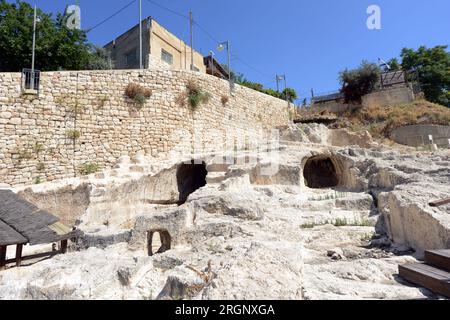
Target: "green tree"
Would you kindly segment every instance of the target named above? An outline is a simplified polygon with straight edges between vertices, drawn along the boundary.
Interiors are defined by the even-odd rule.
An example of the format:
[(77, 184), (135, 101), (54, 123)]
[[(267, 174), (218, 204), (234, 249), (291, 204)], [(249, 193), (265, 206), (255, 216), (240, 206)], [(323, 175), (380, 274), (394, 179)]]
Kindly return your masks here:
[(379, 66), (373, 63), (369, 63), (368, 61), (363, 61), (359, 67), (355, 69), (349, 70), (347, 69), (341, 72), (339, 77), (342, 87), (341, 92), (345, 93), (345, 98), (346, 102), (361, 102), (361, 98), (365, 95), (370, 93), (374, 91), (377, 87), (379, 83), (381, 70), (380, 70)]
[(418, 73), (419, 77), (419, 82), (427, 100), (450, 107), (450, 52), (447, 51), (448, 46), (437, 46), (433, 48), (429, 48), (422, 46), (416, 50), (404, 48), (401, 53), (402, 61), (402, 68), (407, 71), (414, 71)]
[[(246, 81), (243, 74), (235, 71), (233, 70), (231, 70), (230, 76), (231, 74), (231, 79), (232, 79), (234, 83), (241, 84)], [(221, 65), (227, 73), (228, 71), (228, 65), (226, 64), (221, 64)]]
[(106, 70), (113, 69), (113, 64), (109, 54), (107, 50), (103, 48), (95, 46), (91, 48), (91, 56), (89, 60), (88, 67), (86, 67), (90, 70)]
[[(90, 65), (99, 65), (98, 61), (99, 57), (98, 52), (92, 49), (92, 45), (88, 43), (86, 33), (80, 30), (70, 30), (64, 26), (64, 17), (59, 13), (54, 19), (51, 14), (47, 14), (38, 9), (37, 14), (39, 20), (36, 31), (36, 62), (35, 67), (41, 71), (64, 70), (79, 70), (88, 69)], [(28, 3), (18, 0), (14, 3), (7, 3), (6, 0), (0, 0), (0, 71), (16, 72), (31, 66), (33, 22), (34, 10)]]
[[(388, 62), (390, 69), (390, 71), (399, 71), (403, 68), (402, 67), (397, 58), (394, 58), (392, 59)], [(389, 71), (389, 70), (385, 70), (388, 71)]]
[(289, 100), (292, 104), (298, 97), (297, 94), (295, 90), (296, 89), (291, 88), (288, 88), (284, 89), (281, 95), (282, 98), (285, 99)]

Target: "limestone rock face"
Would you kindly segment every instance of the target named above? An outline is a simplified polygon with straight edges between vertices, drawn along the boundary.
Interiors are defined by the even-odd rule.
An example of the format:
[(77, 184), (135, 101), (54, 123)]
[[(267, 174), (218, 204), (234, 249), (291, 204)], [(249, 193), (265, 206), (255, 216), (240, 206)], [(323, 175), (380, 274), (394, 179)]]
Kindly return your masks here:
[(240, 193), (228, 192), (217, 196), (203, 197), (197, 200), (190, 200), (196, 210), (203, 210), (210, 214), (216, 214), (235, 217), (244, 220), (254, 220), (252, 221), (262, 220), (264, 216), (264, 210), (254, 193), (244, 192)]
[[(120, 160), (117, 168), (103, 171), (101, 175), (33, 187), (25, 192), (30, 199), (43, 205), (63, 188), (64, 194), (55, 208), (69, 207), (77, 201), (67, 196), (83, 185), (87, 191), (85, 206), (72, 217), (84, 234), (68, 254), (41, 261), (32, 261), (21, 268), (10, 268), (0, 272), (0, 299), (330, 299), (410, 299), (437, 298), (430, 291), (404, 284), (397, 276), (398, 265), (417, 261), (427, 249), (450, 248), (450, 206), (431, 208), (428, 202), (448, 197), (450, 181), (450, 155), (447, 151), (425, 154), (409, 150), (403, 152), (369, 142), (370, 147), (353, 146), (335, 147), (329, 140), (330, 131), (320, 125), (304, 126), (283, 134), (284, 140), (280, 146), (262, 151), (241, 151), (233, 154), (231, 164), (214, 162), (231, 154), (193, 156), (187, 158), (200, 160), (202, 170), (185, 170), (181, 179), (178, 169), (182, 163), (157, 161), (141, 154), (137, 159), (125, 157)], [(314, 188), (308, 187), (308, 179), (318, 176)], [(203, 172), (201, 184), (192, 172)], [(306, 166), (311, 159), (323, 164), (315, 166)], [(319, 172), (306, 172), (312, 168), (320, 168)]]

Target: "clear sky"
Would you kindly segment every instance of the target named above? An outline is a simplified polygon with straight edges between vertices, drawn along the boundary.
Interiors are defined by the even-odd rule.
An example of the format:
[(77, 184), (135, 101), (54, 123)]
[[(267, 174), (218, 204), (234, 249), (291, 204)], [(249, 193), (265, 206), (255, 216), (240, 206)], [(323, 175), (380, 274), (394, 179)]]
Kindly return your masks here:
[[(288, 86), (295, 88), (302, 97), (309, 96), (311, 87), (317, 93), (326, 92), (338, 89), (338, 72), (348, 67), (354, 67), (364, 59), (375, 62), (379, 56), (386, 60), (398, 56), (403, 47), (416, 48), (421, 45), (432, 46), (450, 43), (450, 0), (264, 0), (150, 0), (186, 15), (192, 10), (196, 22), (204, 28), (218, 41), (231, 40), (232, 52), (240, 59), (232, 58), (232, 68), (242, 73), (250, 80), (262, 83), (268, 87), (275, 87), (275, 74), (286, 74)], [(89, 33), (89, 41), (99, 45), (105, 44), (138, 23), (138, 1), (118, 15)], [(132, 0), (79, 0), (82, 12), (82, 28), (88, 29), (128, 4)], [(158, 7), (147, 0), (143, 0), (143, 16), (151, 16), (176, 35), (187, 42), (189, 38), (189, 24), (186, 19)], [(194, 30), (194, 47), (205, 55), (217, 46), (212, 39), (196, 26)], [(36, 4), (46, 12), (62, 12), (67, 4), (74, 4), (76, 0), (28, 0), (32, 4)], [(369, 30), (366, 25), (368, 5), (377, 4), (381, 9), (381, 30)], [(215, 57), (226, 63), (226, 53), (218, 53)]]

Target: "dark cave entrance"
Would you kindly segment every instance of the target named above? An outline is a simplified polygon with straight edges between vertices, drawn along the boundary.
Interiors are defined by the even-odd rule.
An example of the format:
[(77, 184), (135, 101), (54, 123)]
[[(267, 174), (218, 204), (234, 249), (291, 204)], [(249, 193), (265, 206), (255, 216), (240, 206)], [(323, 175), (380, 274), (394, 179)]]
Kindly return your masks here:
[(307, 160), (306, 164), (305, 164), (303, 173), (305, 181), (305, 185), (310, 188), (317, 189), (330, 188), (337, 187), (339, 183), (338, 175), (334, 164), (330, 157), (324, 156), (316, 156), (318, 157), (313, 157)]
[(180, 194), (179, 197), (179, 205), (185, 203), (190, 194), (203, 187), (206, 185), (206, 177), (208, 173), (206, 167), (206, 163), (197, 164), (193, 163), (180, 165), (177, 171), (177, 180), (178, 190)]
[(168, 231), (164, 230), (153, 230), (148, 232), (148, 242), (147, 247), (148, 251), (148, 255), (151, 256), (165, 252), (171, 249), (171, 237)]

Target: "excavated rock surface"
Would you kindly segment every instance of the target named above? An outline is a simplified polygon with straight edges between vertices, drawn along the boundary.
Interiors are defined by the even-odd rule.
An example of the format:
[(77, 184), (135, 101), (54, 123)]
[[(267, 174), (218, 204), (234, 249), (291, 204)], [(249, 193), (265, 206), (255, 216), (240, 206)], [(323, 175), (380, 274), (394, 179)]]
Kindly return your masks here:
[[(321, 125), (301, 126), (282, 132), (282, 146), (266, 152), (239, 154), (234, 164), (221, 165), (213, 164), (210, 158), (203, 158), (207, 166), (209, 183), (190, 195), (184, 204), (175, 204), (177, 197), (174, 178), (177, 163), (134, 163), (124, 158), (114, 171), (70, 183), (72, 191), (82, 184), (87, 185), (86, 213), (75, 213), (78, 227), (86, 233), (68, 254), (0, 272), (0, 299), (408, 299), (437, 298), (431, 292), (407, 284), (397, 276), (399, 264), (417, 261), (425, 249), (450, 248), (450, 206), (430, 208), (428, 202), (448, 196), (450, 179), (450, 154), (443, 152), (428, 154), (404, 154), (366, 141), (366, 146), (353, 135), (347, 135), (357, 146), (343, 147), (335, 145), (329, 135), (334, 134)], [(307, 159), (318, 156), (329, 159), (339, 180), (338, 186), (332, 189), (309, 189), (303, 175)], [(59, 188), (67, 188), (67, 183), (28, 188), (26, 192), (30, 200), (42, 193), (54, 194)], [(161, 239), (160, 253), (149, 256), (148, 241), (150, 232), (160, 232), (170, 237)], [(258, 160), (246, 164), (243, 158)]]

